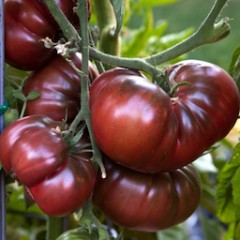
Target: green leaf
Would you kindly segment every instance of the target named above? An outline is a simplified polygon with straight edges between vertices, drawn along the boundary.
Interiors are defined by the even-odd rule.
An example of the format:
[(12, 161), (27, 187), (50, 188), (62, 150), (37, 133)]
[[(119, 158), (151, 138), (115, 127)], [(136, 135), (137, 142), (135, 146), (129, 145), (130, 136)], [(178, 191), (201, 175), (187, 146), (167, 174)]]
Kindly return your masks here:
[(14, 97), (22, 101), (23, 102), (27, 101), (26, 100), (26, 98), (24, 94), (23, 94), (21, 90), (17, 90), (12, 93)]
[(229, 68), (229, 73), (233, 78), (237, 84), (237, 85), (240, 90), (240, 47), (239, 47), (237, 48), (236, 48), (232, 56), (231, 62)]
[(204, 238), (204, 240), (218, 240), (222, 238), (219, 236), (222, 236), (225, 230), (223, 227), (221, 222), (217, 220), (216, 219), (213, 215), (213, 217), (206, 217), (206, 216), (205, 212), (201, 211), (198, 211), (199, 221), (203, 232)]
[(224, 236), (224, 240), (233, 240), (234, 239), (234, 235), (235, 231), (236, 223), (232, 223), (234, 224), (230, 224), (228, 227), (227, 231)]
[(147, 9), (145, 17), (146, 21), (144, 26), (134, 32), (133, 33), (129, 41), (127, 42), (126, 40), (124, 44), (123, 43), (122, 56), (134, 57), (139, 56), (139, 53), (144, 49), (145, 49), (146, 44), (150, 35), (150, 33), (153, 28), (153, 18), (152, 11)]
[(234, 204), (238, 205), (239, 207), (240, 205), (240, 190), (239, 186), (240, 180), (240, 168), (238, 168), (232, 178), (231, 181), (233, 188), (233, 192), (232, 190), (233, 196), (233, 200)]
[(98, 234), (96, 230), (94, 230), (90, 233), (87, 229), (83, 228), (75, 228), (77, 229), (70, 230), (65, 232), (58, 237), (57, 240), (80, 240), (78, 239), (85, 240), (89, 240), (98, 239)]
[(188, 239), (188, 237), (187, 228), (185, 223), (182, 223), (165, 230), (159, 231), (157, 234), (158, 239), (160, 240), (164, 239), (165, 240), (174, 240), (172, 239), (183, 240)]
[(222, 169), (218, 176), (219, 182), (217, 189), (216, 195), (217, 197), (217, 216), (224, 222), (228, 223), (233, 222), (239, 219), (240, 219), (240, 217), (239, 202), (237, 205), (235, 200), (239, 198), (239, 192), (238, 187), (239, 189), (240, 176), (239, 172), (240, 164), (240, 144), (239, 142), (234, 148), (232, 156), (230, 160)]
[(39, 97), (40, 96), (40, 92), (38, 91), (32, 91), (28, 94), (27, 99), (28, 100), (33, 100)]
[(136, 4), (136, 7), (139, 9), (145, 7), (153, 7), (165, 5), (175, 3), (179, 1), (180, 0), (138, 0)]
[(233, 76), (235, 65), (238, 60), (240, 56), (240, 47), (239, 47), (237, 48), (236, 48), (232, 56), (231, 62), (229, 68), (229, 74)]
[(117, 25), (115, 31), (114, 35), (116, 36), (120, 31), (122, 27), (124, 15), (125, 10), (124, 5), (125, 7), (124, 0), (110, 0), (113, 7), (116, 18)]

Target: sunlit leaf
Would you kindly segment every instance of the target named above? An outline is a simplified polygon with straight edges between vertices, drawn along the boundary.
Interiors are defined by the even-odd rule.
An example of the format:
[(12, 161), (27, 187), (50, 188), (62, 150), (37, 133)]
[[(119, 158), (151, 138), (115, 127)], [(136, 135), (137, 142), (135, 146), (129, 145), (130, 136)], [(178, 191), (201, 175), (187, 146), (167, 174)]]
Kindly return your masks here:
[(136, 7), (138, 8), (149, 7), (153, 7), (165, 5), (175, 3), (179, 1), (180, 0), (140, 0), (136, 1)]

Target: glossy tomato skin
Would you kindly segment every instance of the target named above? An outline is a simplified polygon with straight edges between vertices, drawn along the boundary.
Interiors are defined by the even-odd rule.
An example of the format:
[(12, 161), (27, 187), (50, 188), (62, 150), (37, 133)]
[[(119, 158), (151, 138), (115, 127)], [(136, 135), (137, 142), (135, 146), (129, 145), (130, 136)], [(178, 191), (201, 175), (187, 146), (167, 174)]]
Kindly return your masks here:
[(225, 71), (220, 68), (208, 63), (200, 61), (193, 61), (187, 60), (181, 63), (176, 64), (164, 70), (171, 86), (185, 82), (189, 83), (189, 85), (182, 86), (177, 89), (172, 97), (172, 108), (177, 118), (180, 131), (178, 135), (178, 139), (174, 150), (169, 158), (169, 162), (174, 162), (178, 165), (182, 165), (186, 160), (186, 155), (190, 159), (194, 159), (201, 153), (209, 148), (212, 144), (226, 136), (235, 123), (239, 115), (239, 92), (234, 81), (232, 79)]
[[(49, 60), (53, 53), (52, 49), (45, 48), (44, 44), (42, 40), (47, 37), (55, 41), (57, 40), (57, 35), (59, 31), (59, 27), (50, 13), (42, 0), (8, 0), (4, 2), (5, 26), (5, 57), (7, 62), (13, 66), (25, 70), (35, 70), (41, 66), (47, 61)], [(68, 19), (76, 26), (78, 25), (78, 19), (73, 9), (76, 4), (76, 0), (57, 0), (56, 2), (60, 7)], [(90, 2), (89, 4), (89, 17), (90, 15)]]
[[(68, 148), (66, 143), (62, 136), (56, 133), (48, 128), (31, 128), (27, 133), (22, 135), (15, 143), (12, 149), (11, 158), (12, 168), (14, 173), (19, 181), (26, 186), (32, 186), (44, 180), (48, 176), (53, 174), (61, 165), (65, 164), (68, 152)], [(41, 139), (41, 141), (38, 140)]]
[[(173, 148), (176, 140), (177, 126), (177, 121), (173, 113), (169, 110), (171, 107), (171, 101), (168, 95), (159, 87), (150, 83), (147, 79), (141, 76), (134, 71), (123, 69), (115, 69), (104, 73), (94, 81), (90, 90), (90, 106), (92, 126), (95, 138), (99, 146), (111, 159), (128, 167), (138, 170), (144, 168), (145, 171), (154, 171), (159, 169), (160, 157), (165, 160), (169, 154), (168, 148)], [(151, 158), (155, 158), (158, 157), (157, 161), (153, 161)]]
[(81, 208), (84, 203), (90, 196), (92, 194), (95, 183), (96, 175), (96, 171), (92, 163), (88, 159), (88, 161), (76, 159), (69, 157), (67, 160), (65, 165), (60, 168), (57, 172), (38, 184), (34, 186), (29, 188), (31, 194), (33, 199), (38, 205), (42, 211), (51, 216), (62, 216), (67, 215)]
[(181, 62), (166, 69), (165, 73), (171, 87), (180, 84), (174, 94), (170, 96), (159, 87), (134, 72), (127, 69), (112, 69), (100, 75), (93, 83), (90, 90), (90, 102), (91, 120), (94, 136), (101, 150), (113, 160), (125, 166), (137, 171), (154, 173), (173, 170), (184, 166), (192, 162), (213, 144), (223, 138), (230, 131), (238, 117), (239, 111), (239, 93), (236, 84), (224, 70), (212, 64), (202, 61), (193, 60)]
[(63, 216), (81, 208), (83, 203), (90, 197), (94, 187), (96, 176), (96, 170), (90, 159), (92, 155), (91, 153), (84, 151), (89, 143), (88, 137), (84, 135), (78, 143), (74, 145), (73, 150), (68, 144), (61, 131), (60, 122), (54, 121), (44, 116), (37, 115), (33, 115), (16, 120), (13, 124), (8, 125), (4, 130), (0, 137), (1, 144), (5, 145), (7, 151), (3, 152), (5, 146), (1, 146), (0, 160), (4, 168), (19, 182), (24, 186), (29, 197), (41, 208), (44, 213), (54, 216)]
[(185, 220), (192, 214), (197, 207), (199, 203), (201, 195), (201, 185), (199, 176), (197, 172), (193, 167), (189, 165), (175, 171), (156, 174), (149, 174), (137, 172), (121, 166), (105, 158), (105, 164), (107, 176), (105, 180), (99, 175), (94, 189), (93, 200), (94, 204), (111, 220), (115, 223), (126, 228), (140, 231), (153, 232), (168, 228)]
[[(42, 114), (48, 116), (53, 119), (61, 121), (67, 116), (68, 123), (72, 121), (78, 112), (80, 108), (80, 93), (81, 91), (80, 78), (78, 74), (70, 64), (61, 56), (55, 56), (45, 65), (40, 69), (36, 71), (29, 77), (25, 80), (23, 88), (23, 92), (26, 96), (32, 91), (37, 91), (41, 94), (39, 97), (33, 100), (28, 100), (26, 108), (25, 115)], [(89, 61), (89, 78), (91, 82), (96, 78), (98, 74), (97, 70), (93, 64)], [(72, 56), (72, 61), (80, 70), (82, 65), (82, 55), (79, 53), (77, 53)]]
[(47, 117), (39, 115), (34, 115), (36, 116), (26, 117), (22, 118), (15, 121), (6, 127), (1, 134), (0, 141), (0, 159), (2, 166), (6, 172), (6, 173), (10, 174), (12, 170), (11, 155), (12, 149), (15, 143), (20, 137), (28, 132), (32, 128), (38, 128), (43, 129), (47, 127), (50, 128), (50, 127), (54, 127), (56, 126), (53, 120)]

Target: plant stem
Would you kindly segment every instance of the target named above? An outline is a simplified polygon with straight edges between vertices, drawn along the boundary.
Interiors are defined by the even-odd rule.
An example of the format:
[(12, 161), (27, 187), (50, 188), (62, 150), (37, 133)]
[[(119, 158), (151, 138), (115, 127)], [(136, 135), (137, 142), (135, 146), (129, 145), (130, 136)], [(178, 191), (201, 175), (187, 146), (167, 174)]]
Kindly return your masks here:
[(77, 31), (74, 27), (66, 17), (58, 5), (54, 0), (44, 0), (44, 1), (55, 20), (61, 28), (62, 31), (64, 35), (68, 40), (69, 41), (73, 41), (76, 43), (80, 43), (81, 41), (81, 39)]
[(47, 225), (47, 233), (46, 240), (50, 240), (57, 239), (57, 238), (63, 231), (63, 220), (62, 218), (54, 217), (50, 217), (49, 215)]
[[(226, 36), (229, 32), (229, 28), (228, 19), (226, 18), (222, 20), (215, 24), (214, 22), (224, 6), (228, 0), (217, 0), (207, 16), (202, 23), (196, 32), (191, 35), (190, 37), (178, 44), (164, 51), (148, 57), (146, 58), (124, 58), (111, 55), (103, 52), (93, 47), (89, 47), (89, 55), (93, 58), (103, 62), (112, 66), (119, 66), (136, 69), (142, 70), (146, 72), (154, 79), (158, 78), (162, 74), (160, 70), (155, 67), (160, 65), (183, 54), (188, 52), (202, 45), (209, 43), (215, 42), (221, 39)], [(62, 15), (61, 11), (57, 11), (53, 8), (59, 8), (53, 0), (44, 0), (48, 2), (48, 6), (53, 5), (49, 9), (55, 17), (56, 14), (57, 16), (56, 20), (62, 29), (65, 36), (68, 40), (72, 40), (77, 32), (70, 28), (69, 31), (65, 33), (65, 29), (69, 27), (69, 23), (65, 17), (61, 16)], [(81, 46), (82, 42), (81, 38), (78, 36), (75, 41), (78, 46)]]
[(151, 56), (144, 59), (147, 62), (153, 65), (159, 65), (177, 57), (194, 49), (200, 46), (208, 43), (212, 43), (222, 39), (224, 37), (229, 33), (230, 29), (227, 18), (224, 19), (215, 24), (216, 19), (220, 12), (227, 2), (229, 0), (217, 0), (207, 16), (199, 27), (196, 32), (191, 35), (191, 36), (180, 43), (160, 53)]
[(102, 173), (102, 176), (105, 177), (106, 176), (105, 169), (102, 162), (101, 153), (95, 141), (93, 134), (90, 120), (89, 99), (89, 76), (88, 71), (89, 51), (89, 47), (88, 24), (88, 20), (87, 1), (85, 0), (78, 0), (78, 2), (76, 10), (78, 17), (79, 15), (80, 23), (80, 27), (81, 31), (80, 31), (82, 39), (82, 63), (81, 90), (81, 106), (80, 113), (79, 113), (81, 117), (85, 122), (87, 126), (93, 150), (93, 157), (92, 159), (95, 164), (99, 167)]
[(120, 38), (119, 34), (115, 35), (116, 24), (116, 20), (112, 5), (111, 6), (110, 0), (104, 0), (98, 1), (100, 0), (94, 0), (95, 9), (96, 11), (97, 21), (100, 32), (100, 37), (98, 45), (98, 48), (103, 52), (113, 55), (120, 55)]

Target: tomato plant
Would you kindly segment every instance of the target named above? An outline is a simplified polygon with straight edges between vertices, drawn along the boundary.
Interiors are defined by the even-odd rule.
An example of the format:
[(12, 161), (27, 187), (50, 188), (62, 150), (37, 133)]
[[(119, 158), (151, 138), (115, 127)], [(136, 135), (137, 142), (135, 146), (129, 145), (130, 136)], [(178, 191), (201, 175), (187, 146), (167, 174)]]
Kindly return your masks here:
[(239, 92), (233, 79), (222, 69), (210, 63), (194, 60), (185, 60), (165, 69), (165, 78), (171, 88), (176, 88), (172, 95), (167, 94), (162, 88), (131, 70), (117, 68), (105, 72), (96, 79), (90, 88), (90, 99), (91, 121), (95, 138), (99, 146), (105, 154), (115, 161), (133, 169), (145, 172), (157, 172), (173, 170), (185, 166), (197, 158), (213, 144), (224, 137), (230, 131), (238, 117), (239, 109)]
[(190, 216), (199, 204), (201, 193), (200, 179), (197, 172), (193, 167), (189, 165), (175, 171), (156, 174), (150, 174), (140, 173), (121, 166), (114, 163), (108, 159), (105, 159), (105, 163), (107, 174), (106, 180), (99, 176), (97, 180), (94, 192), (93, 199), (94, 204), (110, 219), (114, 222), (126, 228), (133, 229), (140, 231), (158, 231), (161, 229), (168, 228), (183, 221)]
[[(52, 119), (62, 121), (67, 115), (67, 119), (69, 122), (73, 120), (80, 108), (80, 94), (81, 90), (80, 85), (80, 76), (68, 62), (63, 57), (59, 56), (54, 56), (45, 66), (38, 70), (33, 72), (33, 74), (24, 81), (23, 89), (23, 93), (27, 96), (30, 92), (35, 91), (39, 92), (41, 94), (38, 98), (28, 101), (26, 107), (25, 115), (42, 114), (48, 116)], [(71, 58), (73, 62), (78, 69), (81, 69), (82, 63), (82, 57), (80, 53), (76, 53)], [(92, 82), (96, 77), (98, 75), (97, 70), (93, 64), (89, 61), (89, 78)]]
[[(46, 239), (95, 238), (101, 240), (146, 239), (159, 240), (158, 231), (185, 221), (193, 213), (198, 215), (203, 210), (194, 211), (200, 203), (212, 213), (216, 212), (215, 206), (208, 199), (215, 195), (210, 186), (206, 186), (215, 176), (200, 175), (205, 186), (201, 187), (198, 173), (203, 169), (196, 161), (197, 171), (189, 164), (210, 148), (215, 143), (225, 137), (235, 123), (239, 113), (239, 93), (236, 85), (228, 73), (221, 68), (205, 61), (193, 60), (179, 61), (188, 57), (188, 52), (204, 44), (214, 43), (228, 35), (230, 31), (228, 17), (217, 22), (217, 17), (228, 0), (216, 0), (213, 6), (196, 31), (192, 29), (170, 35), (165, 34), (167, 22), (155, 22), (154, 9), (157, 5), (175, 1), (143, 1), (95, 0), (91, 1), (94, 5), (93, 17), (90, 22), (91, 9), (89, 0), (5, 0), (4, 5), (5, 27), (0, 29), (0, 42), (5, 42), (6, 63), (24, 70), (31, 70), (31, 73), (24, 71), (7, 66), (11, 74), (6, 76), (7, 84), (5, 88), (7, 98), (14, 97), (14, 101), (10, 101), (9, 107), (17, 108), (15, 98), (20, 99), (24, 102), (18, 120), (8, 124), (0, 136), (0, 158), (2, 169), (16, 181), (21, 192), (15, 195), (16, 203), (25, 192), (25, 197), (36, 203), (35, 209), (40, 216), (45, 212), (48, 221)], [(6, 176), (0, 171), (0, 198), (5, 199), (4, 181)], [(238, 77), (237, 49), (232, 65), (232, 76)], [(60, 222), (70, 219), (69, 231), (64, 230)], [(234, 191), (234, 199), (230, 203), (223, 201), (221, 205), (225, 208), (238, 198)], [(0, 61), (0, 78), (3, 77), (3, 62)], [(0, 232), (4, 234), (4, 221), (0, 221)], [(137, 19), (137, 28), (132, 32), (132, 23)], [(141, 15), (143, 21), (138, 21), (136, 13)], [(9, 212), (26, 213), (30, 209), (18, 211)], [(11, 184), (11, 191), (15, 191), (16, 184)], [(93, 204), (102, 211), (93, 211)], [(208, 159), (203, 159), (204, 166), (209, 164)], [(0, 47), (0, 59), (5, 55)], [(216, 167), (211, 165), (211, 171), (217, 172)], [(1, 200), (0, 213), (5, 202)], [(231, 226), (233, 233), (238, 225)], [(230, 183), (237, 183), (237, 176)], [(231, 210), (230, 214), (234, 215), (236, 211)], [(0, 22), (3, 15), (0, 11)], [(5, 39), (2, 33), (5, 29)], [(97, 66), (98, 74), (93, 64)], [(22, 118), (24, 111), (26, 116)], [(222, 191), (221, 196), (226, 194)]]
[[(45, 47), (43, 41), (47, 37), (54, 41), (58, 41), (57, 36), (60, 29), (56, 22), (50, 13), (42, 0), (8, 0), (4, 2), (5, 28), (5, 49), (6, 61), (10, 64), (18, 68), (26, 70), (35, 70), (45, 63), (53, 54), (53, 50)], [(75, 26), (79, 25), (77, 16), (74, 13), (73, 9), (76, 4), (76, 0), (57, 0), (56, 2), (60, 7), (64, 13)], [(89, 17), (91, 12), (89, 2)]]
[(82, 137), (80, 141), (74, 145), (74, 150), (69, 146), (58, 127), (60, 123), (54, 121), (49, 118), (39, 115), (33, 115), (17, 120), (6, 128), (0, 138), (1, 148), (0, 159), (5, 170), (25, 186), (29, 195), (46, 214), (53, 216), (61, 216), (69, 214), (81, 207), (93, 191), (96, 175), (95, 168), (90, 160), (91, 154), (83, 151), (89, 143), (88, 137)]

